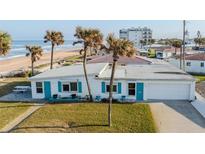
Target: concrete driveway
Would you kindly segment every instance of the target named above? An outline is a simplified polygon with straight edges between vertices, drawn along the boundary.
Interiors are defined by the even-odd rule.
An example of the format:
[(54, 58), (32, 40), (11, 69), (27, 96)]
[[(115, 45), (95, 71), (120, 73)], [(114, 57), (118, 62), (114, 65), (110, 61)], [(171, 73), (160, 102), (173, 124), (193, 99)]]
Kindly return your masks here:
[(152, 113), (157, 127), (158, 127), (158, 132), (171, 133), (196, 133), (205, 132), (205, 120), (201, 115), (189, 102), (185, 101), (156, 101), (158, 102), (153, 102), (149, 103), (151, 108)]

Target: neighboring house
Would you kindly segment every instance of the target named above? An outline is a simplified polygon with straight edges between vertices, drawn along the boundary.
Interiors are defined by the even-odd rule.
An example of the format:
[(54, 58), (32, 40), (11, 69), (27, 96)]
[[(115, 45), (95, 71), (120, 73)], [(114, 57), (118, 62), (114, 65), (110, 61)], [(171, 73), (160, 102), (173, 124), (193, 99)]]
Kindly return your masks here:
[[(130, 101), (134, 102), (136, 101), (151, 100), (155, 99), (160, 100), (195, 100), (195, 79), (191, 76), (187, 74), (175, 67), (167, 63), (165, 65), (164, 61), (162, 64), (141, 64), (135, 65), (136, 64), (117, 65), (116, 70), (114, 83), (113, 90), (113, 98), (120, 100), (125, 99), (126, 101)], [(68, 97), (74, 94), (81, 97), (86, 97), (88, 93), (83, 70), (82, 64), (67, 66), (55, 69), (50, 70), (30, 78), (32, 89), (32, 97), (36, 99), (48, 99), (56, 95), (60, 97)], [(111, 70), (111, 65), (108, 63), (94, 63), (90, 64), (87, 64), (87, 71), (89, 80), (91, 85), (91, 89), (94, 99), (97, 98), (103, 99), (104, 98), (108, 98), (109, 92), (109, 85)]]
[[(151, 62), (147, 60), (146, 60), (140, 56), (129, 57), (123, 56), (119, 56), (118, 62), (116, 63), (121, 64), (150, 64)], [(113, 62), (113, 58), (111, 54), (106, 54), (108, 55), (100, 56), (92, 56), (87, 59), (89, 61), (86, 63), (111, 63)]]
[[(186, 72), (196, 74), (205, 74), (205, 53), (199, 53), (195, 54), (187, 55), (185, 57), (185, 68)], [(180, 65), (180, 59), (178, 56), (177, 58), (173, 58), (168, 60), (168, 62), (178, 67), (179, 69)]]

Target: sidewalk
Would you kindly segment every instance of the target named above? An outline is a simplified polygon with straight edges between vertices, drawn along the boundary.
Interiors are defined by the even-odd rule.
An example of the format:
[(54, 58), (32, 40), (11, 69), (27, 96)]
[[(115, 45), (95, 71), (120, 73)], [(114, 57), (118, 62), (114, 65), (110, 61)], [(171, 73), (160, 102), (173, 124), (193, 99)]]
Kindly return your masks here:
[(5, 127), (0, 130), (0, 133), (8, 133), (18, 126), (21, 122), (22, 122), (32, 114), (44, 105), (45, 104), (40, 105), (39, 104), (35, 105), (29, 108), (27, 111), (20, 115), (11, 122), (5, 126)]
[(191, 103), (198, 112), (205, 118), (205, 98), (203, 98), (200, 94), (196, 92), (196, 96), (198, 98), (194, 101), (192, 102)]

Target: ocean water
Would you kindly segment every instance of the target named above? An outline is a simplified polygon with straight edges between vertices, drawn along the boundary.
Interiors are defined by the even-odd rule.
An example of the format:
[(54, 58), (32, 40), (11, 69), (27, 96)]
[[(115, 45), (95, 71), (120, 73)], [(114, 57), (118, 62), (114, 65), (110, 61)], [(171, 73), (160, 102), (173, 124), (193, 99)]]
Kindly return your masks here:
[[(15, 40), (13, 41), (12, 42), (12, 47), (8, 54), (5, 56), (0, 56), (0, 60), (12, 59), (13, 58), (17, 57), (21, 57), (25, 56), (28, 51), (26, 50), (25, 46), (28, 45), (38, 45), (42, 47), (44, 51), (44, 53), (50, 52), (51, 48), (51, 44), (49, 43), (50, 42), (46, 43), (45, 44), (43, 40)], [(55, 50), (56, 52), (63, 49), (69, 49), (77, 47), (80, 47), (80, 45), (76, 45), (74, 46), (72, 45), (73, 41), (69, 40), (66, 40), (63, 45), (57, 46), (56, 45)]]

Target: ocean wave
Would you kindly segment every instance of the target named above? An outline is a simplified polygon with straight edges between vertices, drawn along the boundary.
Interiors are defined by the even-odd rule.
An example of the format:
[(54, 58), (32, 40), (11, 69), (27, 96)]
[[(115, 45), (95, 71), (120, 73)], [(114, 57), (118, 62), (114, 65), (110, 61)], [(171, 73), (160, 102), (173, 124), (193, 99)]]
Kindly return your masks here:
[(21, 50), (25, 51), (27, 49), (25, 48), (12, 48), (11, 51), (23, 51)]

